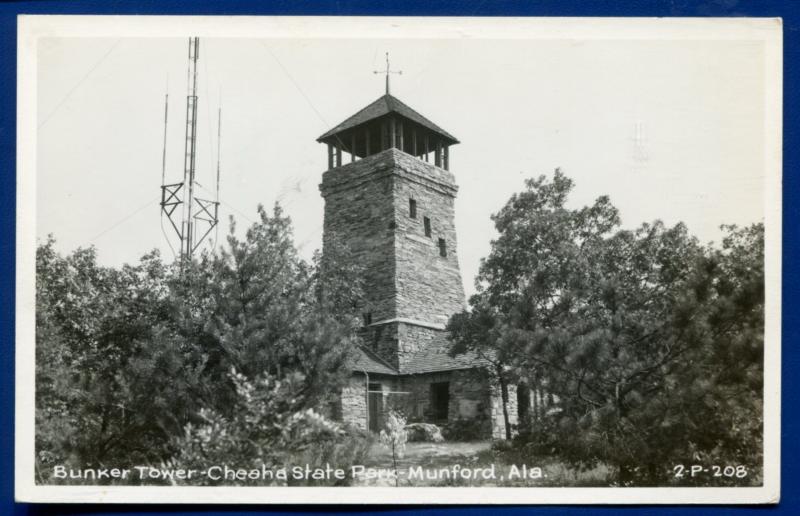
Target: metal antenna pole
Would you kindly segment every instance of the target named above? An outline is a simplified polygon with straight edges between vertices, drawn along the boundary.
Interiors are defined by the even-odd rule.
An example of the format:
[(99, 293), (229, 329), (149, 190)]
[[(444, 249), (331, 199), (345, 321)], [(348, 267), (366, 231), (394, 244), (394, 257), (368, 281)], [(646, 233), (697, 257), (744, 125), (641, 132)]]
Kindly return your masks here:
[(221, 104), (218, 110), (218, 140), (216, 175), (216, 183), (215, 200), (218, 204), (219, 200), (220, 178), (220, 167), (221, 137)]
[[(193, 110), (190, 164), (188, 171), (189, 176), (188, 201), (191, 207), (188, 220), (189, 226), (188, 235), (186, 239), (187, 251), (187, 257), (191, 258), (192, 253), (196, 250), (210, 233), (218, 226), (218, 211), (219, 201), (218, 197), (219, 183), (219, 153), (218, 151), (216, 199), (212, 200), (201, 198), (195, 194), (194, 187), (195, 163), (196, 127), (197, 100), (196, 93), (197, 83), (196, 68), (199, 46), (195, 37), (195, 48), (192, 62), (194, 74), (192, 82), (193, 94), (192, 106)], [(222, 131), (218, 123), (218, 134)]]
[(168, 79), (167, 82), (167, 90), (165, 94), (164, 123), (164, 131), (162, 153), (162, 194), (160, 216), (160, 224), (162, 232), (168, 245), (174, 256), (175, 254), (175, 250), (170, 241), (164, 226), (164, 215), (166, 214), (172, 224), (171, 216), (171, 210), (168, 209), (165, 200), (167, 192), (168, 194), (167, 185), (165, 184), (166, 168), (167, 134), (168, 134), (168, 102), (169, 94)]
[[(216, 197), (213, 201), (200, 198), (195, 190), (198, 98), (197, 94), (198, 80), (197, 62), (199, 57), (199, 38), (193, 37), (189, 39), (188, 56), (186, 118), (184, 149), (184, 159), (183, 182), (164, 185), (166, 164), (166, 106), (165, 110), (165, 128), (164, 151), (162, 155), (162, 198), (161, 203), (162, 213), (166, 215), (177, 235), (180, 242), (180, 255), (181, 263), (191, 259), (193, 253), (218, 222), (219, 188), (220, 165), (218, 149)], [(173, 215), (180, 205), (183, 212), (180, 222)], [(197, 228), (197, 223), (206, 229), (202, 236)], [(219, 122), (218, 139), (221, 132), (221, 122)]]
[(214, 215), (215, 236), (214, 237), (214, 246), (217, 246), (218, 229), (219, 229), (217, 224), (218, 216), (220, 182), (220, 165), (221, 157), (220, 159), (221, 147), (221, 98), (218, 109), (218, 131), (217, 152), (216, 181)]
[(165, 182), (166, 162), (167, 140), (168, 114), (168, 96), (169, 98), (168, 91), (165, 95), (164, 123), (163, 147), (162, 152), (162, 186)]
[(182, 259), (190, 259), (194, 248), (193, 243), (193, 220), (194, 186), (196, 159), (197, 106), (197, 65), (199, 46), (199, 38), (195, 37), (189, 39), (189, 57), (187, 105), (184, 162), (184, 182), (187, 187), (184, 193), (183, 245), (182, 254)]

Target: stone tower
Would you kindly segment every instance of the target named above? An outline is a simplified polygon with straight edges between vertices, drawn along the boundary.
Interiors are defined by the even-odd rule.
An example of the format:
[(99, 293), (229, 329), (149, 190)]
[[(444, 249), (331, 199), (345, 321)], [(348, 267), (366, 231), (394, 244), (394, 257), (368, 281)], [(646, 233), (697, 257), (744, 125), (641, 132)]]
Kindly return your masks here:
[(449, 166), (450, 146), (459, 143), (457, 139), (387, 92), (387, 93), (317, 139), (328, 146), (328, 170), (323, 173), (320, 189), (325, 200), (323, 250), (335, 242), (348, 246), (356, 258), (365, 268), (365, 305), (360, 307), (364, 321), (364, 344), (403, 375), (413, 369), (415, 358), (428, 352), (431, 347), (441, 348), (446, 338), (444, 329), (449, 316), (464, 309), (465, 299), (458, 263), (457, 242), (454, 220), (454, 203), (457, 187)]

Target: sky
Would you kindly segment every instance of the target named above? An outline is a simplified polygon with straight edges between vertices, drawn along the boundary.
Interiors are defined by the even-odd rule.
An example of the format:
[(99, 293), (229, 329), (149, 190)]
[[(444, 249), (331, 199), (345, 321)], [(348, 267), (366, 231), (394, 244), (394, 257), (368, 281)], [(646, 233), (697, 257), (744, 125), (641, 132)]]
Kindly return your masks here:
[[(467, 294), (472, 293), (480, 259), (488, 254), (495, 232), (490, 218), (529, 177), (552, 174), (557, 166), (576, 182), (569, 204), (578, 208), (608, 194), (627, 228), (660, 218), (668, 225), (683, 221), (701, 241), (719, 240), (719, 224), (746, 224), (764, 220), (764, 49), (758, 41), (447, 39), (204, 39), (200, 40), (197, 177), (206, 198), (213, 187), (218, 150), (221, 164), (220, 242), (228, 231), (228, 217), (235, 216), (239, 230), (257, 218), (256, 205), (280, 202), (293, 221), (296, 242), (307, 259), (321, 244), (323, 201), (317, 188), (327, 164), (326, 148), (314, 140), (324, 132), (383, 94), (385, 78), (372, 72), (384, 67), (384, 52), (390, 52), (392, 67), (404, 72), (392, 78), (392, 93), (462, 141), (451, 149), (450, 168), (460, 186), (455, 208), (459, 260)], [(173, 183), (182, 179), (186, 91), (187, 40), (183, 38), (41, 38), (37, 58), (37, 239), (53, 234), (62, 253), (94, 244), (103, 265), (133, 263), (154, 247), (173, 256), (162, 230), (159, 210), (165, 93), (169, 93), (166, 180)], [(222, 139), (217, 145), (217, 109), (222, 104)]]

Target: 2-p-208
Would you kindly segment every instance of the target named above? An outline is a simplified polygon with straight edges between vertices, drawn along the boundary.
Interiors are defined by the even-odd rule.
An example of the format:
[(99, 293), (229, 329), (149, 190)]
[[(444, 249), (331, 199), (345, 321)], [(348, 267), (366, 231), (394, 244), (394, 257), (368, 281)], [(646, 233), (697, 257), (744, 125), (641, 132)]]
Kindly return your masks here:
[(680, 465), (673, 466), (674, 478), (685, 478), (687, 475), (692, 478), (702, 475), (710, 475), (714, 477), (739, 478), (745, 478), (748, 474), (747, 467), (743, 465), (729, 465), (723, 466), (713, 465), (709, 466), (695, 465), (688, 466)]

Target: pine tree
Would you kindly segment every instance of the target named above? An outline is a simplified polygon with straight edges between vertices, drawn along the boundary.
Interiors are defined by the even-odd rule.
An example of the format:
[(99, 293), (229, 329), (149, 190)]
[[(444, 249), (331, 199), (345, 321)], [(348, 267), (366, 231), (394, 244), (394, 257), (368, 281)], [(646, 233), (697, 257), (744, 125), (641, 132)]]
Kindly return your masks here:
[(554, 438), (528, 432), (558, 449), (564, 459), (581, 465), (603, 462), (616, 466), (619, 485), (643, 485), (667, 481), (671, 465), (700, 456), (723, 456), (738, 463), (748, 462), (756, 471), (760, 466), (760, 393), (763, 352), (763, 227), (757, 225), (741, 230), (730, 227), (722, 248), (700, 245), (683, 224), (667, 227), (659, 221), (630, 230), (620, 229), (619, 215), (606, 196), (587, 207), (572, 210), (565, 205), (573, 182), (558, 171), (551, 182), (543, 178), (528, 181), (524, 192), (514, 195), (493, 219), (499, 234), (480, 269), (477, 294), (471, 299), (472, 312), (460, 315), (469, 331), (454, 334), (456, 345), (488, 346), (517, 375), (531, 385), (545, 380), (547, 389), (559, 399), (559, 412), (552, 423), (558, 430)]

